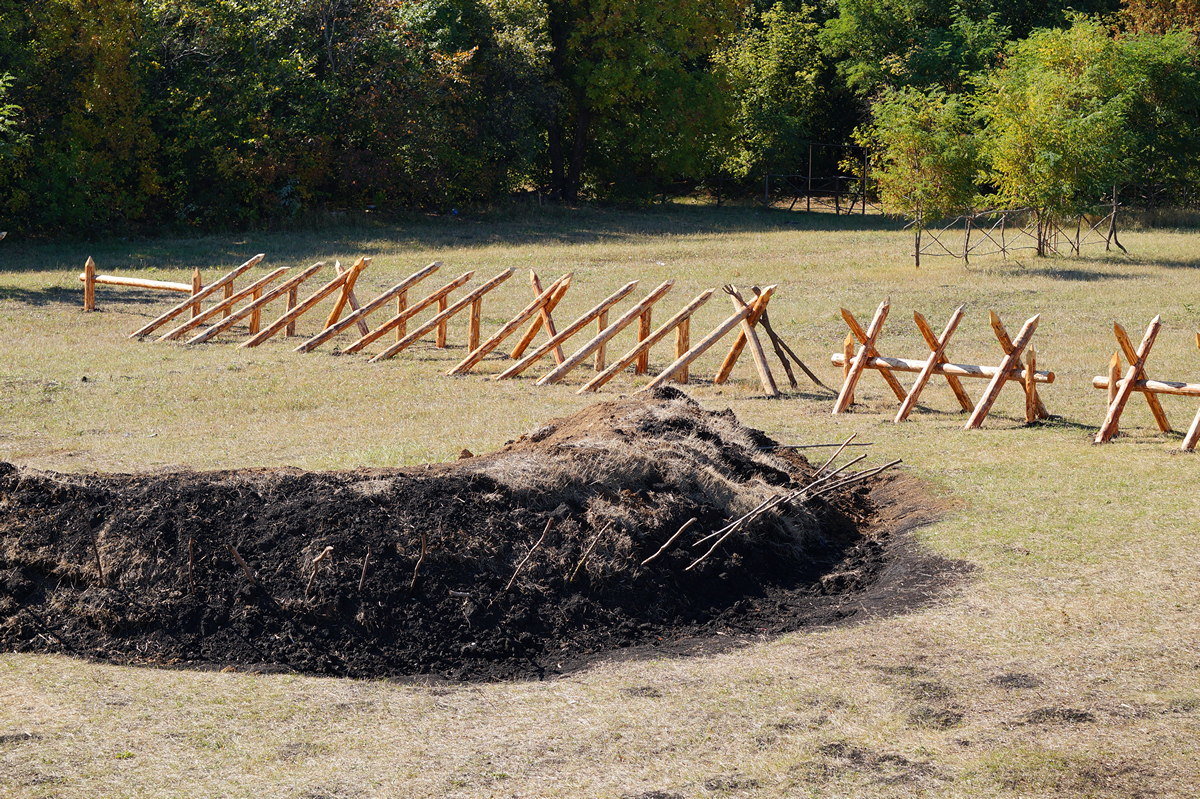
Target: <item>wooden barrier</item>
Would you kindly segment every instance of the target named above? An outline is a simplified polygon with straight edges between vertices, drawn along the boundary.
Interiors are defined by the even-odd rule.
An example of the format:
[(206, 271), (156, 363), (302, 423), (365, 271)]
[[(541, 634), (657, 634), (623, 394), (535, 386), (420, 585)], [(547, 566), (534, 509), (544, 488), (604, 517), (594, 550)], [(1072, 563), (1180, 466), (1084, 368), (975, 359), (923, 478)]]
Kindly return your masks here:
[[(736, 327), (742, 327), (742, 333), (757, 351), (755, 355), (764, 389), (771, 396), (778, 396), (778, 390), (772, 379), (766, 379), (763, 373), (766, 363), (756, 336), (752, 336), (754, 324), (749, 321), (752, 317), (757, 320), (771, 299), (776, 287), (772, 285), (764, 288), (751, 304), (739, 302), (734, 295), (736, 311), (698, 342), (682, 354), (639, 391), (651, 390), (663, 384), (688, 368), (690, 364)], [(743, 347), (736, 342), (722, 364), (721, 370), (731, 369)], [(769, 369), (764, 370), (769, 376)]]
[[(952, 314), (940, 336), (935, 335), (927, 320), (919, 313), (914, 313), (914, 320), (931, 353), (923, 360), (885, 357), (879, 354), (877, 344), (890, 308), (890, 300), (884, 300), (877, 309), (870, 325), (864, 331), (848, 310), (842, 308), (842, 315), (851, 331), (842, 353), (836, 353), (830, 358), (834, 365), (843, 367), (843, 383), (833, 410), (834, 414), (844, 412), (853, 401), (855, 387), (866, 369), (879, 370), (900, 400), (900, 408), (892, 421), (899, 423), (908, 418), (929, 381), (935, 374), (946, 379), (961, 407), (970, 413), (965, 429), (977, 429), (990, 412), (1004, 385), (1011, 381), (1020, 382), (1025, 394), (1025, 420), (1030, 423), (1048, 416), (1038, 393), (1037, 383), (1054, 383), (1054, 372), (1036, 370), (1036, 352), (1030, 343), (1041, 317), (1035, 316), (1026, 321), (1015, 339), (1010, 338), (999, 317), (993, 312), (990, 316), (992, 329), (1004, 353), (1001, 363), (995, 367), (951, 363), (948, 359), (947, 348), (964, 315), (964, 308), (960, 306)], [(960, 378), (986, 378), (989, 382), (979, 401), (973, 405), (961, 383)], [(917, 377), (911, 389), (905, 391), (892, 372), (914, 372)], [(856, 338), (860, 344), (856, 351), (853, 343)]]
[(199, 312), (198, 303), (194, 301), (194, 297), (203, 289), (199, 269), (193, 269), (191, 283), (165, 281), (101, 274), (97, 274), (94, 259), (88, 256), (84, 270), (78, 278), (83, 284), (83, 311), (88, 312), (95, 311), (95, 285), (110, 285), (193, 294), (193, 300), (188, 302), (185, 308), (192, 307), (194, 314)]
[[(341, 333), (352, 325), (357, 325), (372, 313), (387, 304), (394, 298), (404, 295), (407, 290), (438, 270), (441, 266), (441, 262), (433, 262), (382, 293), (344, 318), (327, 325), (324, 329), (295, 348), (295, 352), (308, 352)], [(370, 329), (364, 323), (358, 328), (363, 336), (370, 336)]]
[(248, 297), (255, 298), (260, 297), (263, 289), (269, 284), (289, 271), (287, 267), (280, 267), (251, 284), (223, 299), (214, 305), (164, 333), (159, 337), (160, 341), (177, 339), (187, 332), (200, 326), (219, 314), (223, 314), (223, 319), (228, 319), (230, 310), (234, 304)]
[(369, 334), (358, 339), (343, 351), (348, 354), (355, 353), (360, 351), (382, 337), (394, 328), (399, 335), (397, 341), (403, 340), (407, 334), (407, 321), (434, 303), (444, 306), (444, 300), (447, 295), (470, 281), (474, 275), (474, 271), (468, 271), (434, 291), (411, 306), (405, 303), (398, 313)]
[[(535, 297), (534, 301), (521, 310), (514, 318), (504, 325), (486, 341), (476, 347), (458, 364), (449, 370), (446, 375), (464, 374), (468, 372), (510, 335), (535, 315), (541, 314), (540, 318), (551, 338), (555, 329), (551, 317), (545, 311), (547, 304), (555, 298), (561, 298), (572, 279), (572, 274), (568, 272)], [(475, 309), (482, 300), (476, 298), (472, 303), (472, 320), (476, 319)], [(477, 321), (472, 327), (474, 336), (478, 335)], [(535, 274), (535, 285), (540, 285)], [(538, 325), (530, 327), (536, 332)]]
[[(1200, 397), (1200, 384), (1153, 380), (1147, 376), (1145, 366), (1162, 326), (1161, 317), (1156, 316), (1149, 324), (1138, 347), (1134, 349), (1125, 328), (1114, 323), (1114, 333), (1120, 348), (1111, 359), (1107, 376), (1093, 377), (1092, 387), (1108, 390), (1109, 394), (1108, 408), (1105, 419), (1094, 440), (1097, 444), (1109, 442), (1119, 431), (1120, 418), (1133, 393), (1138, 392), (1144, 396), (1161, 432), (1172, 432), (1172, 427), (1158, 398), (1159, 394), (1181, 396)], [(1194, 451), (1200, 441), (1200, 411), (1198, 411), (1181, 444), (1182, 451)], [(1122, 378), (1122, 354), (1128, 365)], [(1200, 349), (1200, 332), (1196, 336), (1196, 344)]]
[[(264, 258), (265, 254), (259, 254), (227, 273), (219, 279), (171, 308), (145, 325), (129, 334), (129, 338), (142, 338), (159, 327), (210, 296), (219, 290), (226, 289), (226, 298), (230, 293), (227, 289), (232, 289), (233, 283), (236, 278), (251, 268), (258, 265)], [(198, 315), (194, 313), (193, 318)]]
[[(541, 329), (545, 327), (549, 338), (553, 340), (558, 334), (552, 315), (554, 309), (564, 296), (569, 287), (569, 283), (561, 287), (540, 310), (538, 316), (511, 352), (510, 357), (514, 360), (518, 360), (532, 343)], [(535, 297), (543, 292), (542, 285), (538, 274), (531, 270), (531, 284)], [(562, 363), (565, 357), (561, 345), (557, 345), (552, 349), (556, 363)], [(474, 349), (478, 342), (469, 345), (469, 349)]]
[(293, 305), (290, 298), (296, 295), (299, 285), (314, 275), (325, 266), (325, 262), (319, 262), (290, 277), (282, 283), (254, 298), (248, 303), (189, 339), (186, 343), (192, 345), (204, 342), (230, 328), (239, 321), (260, 312), (266, 305), (284, 295), (289, 297), (289, 306)]
[[(348, 296), (358, 276), (371, 262), (371, 258), (361, 258), (348, 270), (341, 272), (294, 307), (286, 311), (273, 323), (240, 345), (243, 348), (254, 347), (271, 338), (286, 327), (290, 328), (300, 316), (313, 308), (323, 299), (336, 291), (341, 291), (334, 307), (334, 313), (339, 314), (345, 306)], [(335, 315), (326, 321), (326, 326), (334, 323), (337, 319)]]

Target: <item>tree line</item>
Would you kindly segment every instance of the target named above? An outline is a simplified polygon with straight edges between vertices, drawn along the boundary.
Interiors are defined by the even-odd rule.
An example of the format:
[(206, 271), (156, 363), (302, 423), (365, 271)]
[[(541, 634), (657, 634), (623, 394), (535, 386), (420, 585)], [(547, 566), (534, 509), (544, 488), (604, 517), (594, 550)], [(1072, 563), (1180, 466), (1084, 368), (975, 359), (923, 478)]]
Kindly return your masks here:
[[(267, 223), (325, 209), (445, 210), (531, 192), (568, 202), (583, 199), (642, 201), (668, 192), (714, 184), (749, 190), (766, 172), (795, 171), (810, 140), (847, 141), (856, 135), (882, 153), (883, 188), (902, 185), (904, 168), (953, 183), (923, 198), (890, 192), (901, 211), (916, 202), (925, 214), (945, 211), (983, 190), (1016, 197), (1013, 174), (1036, 171), (1046, 193), (1064, 192), (1063, 175), (1072, 175), (1076, 199), (1131, 170), (1175, 186), (1196, 185), (1197, 0), (998, 0), (809, 0), (46, 0), (0, 0), (0, 221), (31, 232), (225, 228)], [(1022, 161), (1039, 135), (1059, 148), (1034, 167)], [(916, 162), (896, 156), (906, 148), (919, 155)]]

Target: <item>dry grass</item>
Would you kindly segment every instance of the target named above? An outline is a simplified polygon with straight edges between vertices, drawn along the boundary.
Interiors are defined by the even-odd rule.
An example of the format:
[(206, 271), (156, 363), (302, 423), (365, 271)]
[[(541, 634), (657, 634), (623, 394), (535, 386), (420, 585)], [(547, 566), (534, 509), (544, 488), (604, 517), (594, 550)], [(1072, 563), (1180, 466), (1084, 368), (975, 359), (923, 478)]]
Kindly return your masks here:
[[(99, 315), (79, 314), (76, 272), (90, 251), (104, 270), (180, 279), (192, 265), (227, 266), (265, 250), (268, 267), (363, 253), (376, 257), (363, 283), (379, 289), (436, 257), (450, 276), (471, 267), (486, 275), (509, 265), (578, 275), (560, 316), (578, 312), (634, 276), (645, 290), (670, 275), (680, 280), (659, 318), (709, 285), (779, 282), (771, 318), (797, 350), (832, 383), (827, 358), (845, 335), (836, 308), (846, 304), (862, 318), (888, 293), (895, 307), (882, 350), (915, 358), (923, 350), (907, 315), (919, 309), (938, 327), (958, 302), (969, 304), (952, 356), (967, 363), (999, 361), (984, 312), (995, 307), (1012, 327), (1040, 310), (1039, 363), (1059, 373), (1045, 400), (1061, 421), (1028, 429), (1018, 424), (1019, 392), (1004, 395), (986, 430), (966, 434), (945, 385), (932, 385), (910, 423), (893, 427), (890, 393), (873, 373), (860, 386), (861, 411), (834, 419), (827, 396), (806, 386), (783, 401), (758, 400), (748, 359), (728, 387), (697, 384), (693, 393), (709, 407), (726, 406), (783, 441), (829, 441), (855, 431), (875, 443), (875, 459), (896, 456), (958, 500), (959, 510), (920, 534), (928, 546), (979, 567), (963, 590), (916, 614), (766, 641), (715, 657), (611, 662), (558, 682), (434, 687), (298, 677), (117, 668), (56, 657), (0, 655), (0, 789), (6, 796), (439, 797), (618, 797), (656, 791), (683, 796), (1191, 797), (1200, 778), (1198, 533), (1200, 459), (1175, 453), (1179, 438), (1156, 435), (1143, 402), (1135, 397), (1120, 441), (1099, 449), (1088, 442), (1103, 413), (1103, 393), (1089, 387), (1115, 347), (1109, 324), (1121, 319), (1135, 336), (1156, 312), (1168, 321), (1150, 366), (1153, 376), (1197, 379), (1200, 363), (1191, 335), (1200, 323), (1199, 234), (1166, 230), (1133, 231), (1122, 238), (1134, 256), (963, 265), (942, 260), (916, 271), (901, 254), (908, 237), (871, 220), (800, 219), (741, 210), (678, 209), (655, 212), (562, 212), (492, 221), (436, 220), (402, 227), (232, 238), (44, 246), (0, 245), (0, 458), (61, 470), (283, 465), (317, 468), (399, 464), (454, 457), (463, 446), (479, 453), (591, 400), (574, 395), (584, 371), (557, 387), (439, 376), (459, 356), (426, 348), (381, 365), (321, 352), (301, 356), (279, 342), (249, 351), (222, 344), (192, 349), (127, 341), (124, 336), (165, 302), (101, 288)], [(529, 298), (520, 275), (484, 311), (492, 328)], [(728, 311), (725, 297), (715, 297), (692, 328), (699, 332)], [(1196, 403), (1165, 398), (1177, 427), (1189, 422)], [(608, 395), (638, 382), (625, 376), (610, 384)], [(710, 375), (717, 357), (709, 357), (695, 373)]]

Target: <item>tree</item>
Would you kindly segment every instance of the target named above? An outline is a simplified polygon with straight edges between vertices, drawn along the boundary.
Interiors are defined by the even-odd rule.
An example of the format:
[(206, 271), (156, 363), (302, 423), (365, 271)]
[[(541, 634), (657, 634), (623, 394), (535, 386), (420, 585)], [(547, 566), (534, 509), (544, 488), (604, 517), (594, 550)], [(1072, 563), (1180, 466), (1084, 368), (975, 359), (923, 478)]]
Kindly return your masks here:
[(875, 156), (874, 174), (885, 209), (911, 217), (914, 230), (915, 264), (920, 267), (921, 238), (923, 230), (933, 220), (964, 212), (971, 207), (976, 191), (974, 182), (979, 168), (975, 123), (967, 103), (960, 97), (935, 88), (924, 90), (906, 88), (885, 91), (871, 107), (872, 119), (870, 126), (857, 134), (858, 141), (871, 149)]

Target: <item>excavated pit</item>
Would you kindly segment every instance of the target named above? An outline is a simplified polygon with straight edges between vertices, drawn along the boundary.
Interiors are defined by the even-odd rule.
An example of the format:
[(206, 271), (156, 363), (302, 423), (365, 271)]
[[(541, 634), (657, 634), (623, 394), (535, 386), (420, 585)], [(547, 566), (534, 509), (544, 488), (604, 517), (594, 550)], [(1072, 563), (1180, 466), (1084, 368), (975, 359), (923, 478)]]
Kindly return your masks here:
[[(268, 469), (140, 475), (65, 475), (25, 470), (0, 462), (0, 651), (61, 653), (124, 664), (251, 668), (361, 677), (529, 678), (565, 672), (616, 653), (702, 652), (761, 636), (905, 609), (927, 601), (960, 570), (922, 551), (904, 533), (938, 511), (915, 478), (891, 473), (767, 514), (688, 570), (708, 546), (693, 543), (767, 499), (813, 480), (815, 466), (732, 416), (708, 411), (673, 388), (652, 396), (601, 403), (528, 434), (492, 454), (414, 468), (333, 472)], [(698, 522), (649, 565), (641, 565), (693, 517)]]

